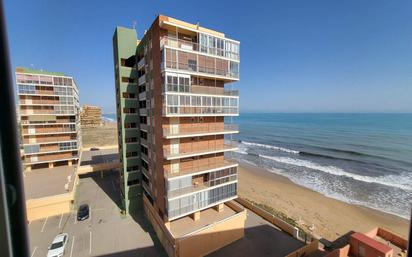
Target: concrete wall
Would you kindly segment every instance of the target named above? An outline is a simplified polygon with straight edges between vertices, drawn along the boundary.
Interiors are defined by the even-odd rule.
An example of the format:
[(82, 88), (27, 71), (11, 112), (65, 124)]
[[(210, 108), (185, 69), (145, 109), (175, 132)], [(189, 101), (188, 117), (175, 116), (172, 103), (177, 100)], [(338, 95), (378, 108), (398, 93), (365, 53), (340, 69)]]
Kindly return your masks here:
[(166, 227), (164, 222), (155, 211), (153, 207), (145, 196), (143, 198), (145, 214), (155, 230), (156, 234), (169, 257), (185, 257), (204, 256), (223, 247), (228, 244), (237, 240), (244, 236), (244, 228), (246, 217), (246, 211), (242, 208), (234, 203), (228, 202), (227, 205), (238, 213), (224, 220), (215, 223), (193, 232), (193, 233), (185, 237), (179, 238), (175, 238)]
[(167, 253), (169, 257), (173, 257), (177, 256), (176, 247), (173, 236), (171, 234), (167, 228), (165, 227), (164, 223), (159, 217), (156, 213), (153, 207), (146, 197), (147, 196), (143, 196), (143, 204), (145, 215), (152, 225), (159, 240)]
[(311, 244), (306, 245), (299, 249), (291, 253), (284, 257), (299, 257), (308, 256), (313, 253), (317, 251), (319, 247), (319, 241), (317, 240), (315, 240), (310, 243)]
[(59, 215), (63, 213), (67, 213), (71, 211), (74, 198), (79, 180), (78, 176), (76, 175), (72, 191), (68, 193), (62, 194), (46, 197), (35, 199), (30, 199), (26, 201), (26, 207), (27, 219), (29, 222), (35, 220), (45, 218), (51, 216)]
[(298, 238), (298, 228), (295, 227), (289, 224), (277, 217), (262, 209), (250, 202), (246, 200), (237, 197), (236, 201), (263, 218), (279, 228), (283, 231), (296, 238)]
[(378, 228), (377, 235), (397, 246), (402, 249), (405, 250), (408, 248), (408, 241), (400, 236), (390, 231), (383, 228)]
[(183, 238), (179, 238), (177, 242), (178, 256), (181, 257), (204, 256), (221, 248), (237, 240), (241, 239), (244, 235), (244, 228), (246, 217), (246, 212), (245, 210), (229, 218), (218, 223), (213, 224), (199, 231), (195, 234)]
[(364, 250), (364, 256), (367, 257), (386, 257), (393, 256), (393, 249), (392, 249), (388, 252), (385, 253), (378, 250), (373, 247), (369, 246), (356, 238), (352, 237), (350, 239), (350, 254), (355, 257), (360, 256), (360, 249), (363, 248)]
[(329, 253), (324, 256), (325, 257), (348, 257), (350, 249), (350, 245), (347, 245), (339, 249), (336, 249)]
[(27, 219), (29, 222), (34, 220), (41, 219), (45, 218), (49, 216), (59, 215), (63, 213), (67, 213), (70, 212), (72, 204), (72, 198), (70, 194), (65, 194), (61, 195), (44, 198), (36, 199), (31, 199), (26, 201), (26, 205)]

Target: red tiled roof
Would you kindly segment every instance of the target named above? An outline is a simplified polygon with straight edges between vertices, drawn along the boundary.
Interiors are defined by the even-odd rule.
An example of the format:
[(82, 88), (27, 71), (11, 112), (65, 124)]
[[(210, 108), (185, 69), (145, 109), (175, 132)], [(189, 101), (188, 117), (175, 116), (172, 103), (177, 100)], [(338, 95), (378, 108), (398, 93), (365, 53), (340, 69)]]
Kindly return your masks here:
[(382, 253), (387, 253), (393, 249), (390, 247), (369, 237), (362, 233), (356, 232), (351, 235), (351, 237), (376, 250)]

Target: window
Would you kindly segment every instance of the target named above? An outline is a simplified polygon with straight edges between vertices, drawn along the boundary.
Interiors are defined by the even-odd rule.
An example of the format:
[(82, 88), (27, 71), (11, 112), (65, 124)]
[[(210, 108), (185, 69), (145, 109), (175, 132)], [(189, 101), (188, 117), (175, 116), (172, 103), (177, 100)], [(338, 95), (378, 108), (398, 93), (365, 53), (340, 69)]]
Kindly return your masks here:
[(77, 142), (73, 141), (75, 142), (63, 142), (59, 143), (59, 149), (60, 151), (69, 150), (73, 150), (77, 149)]
[(188, 69), (192, 71), (197, 71), (197, 61), (192, 59), (188, 59)]
[(25, 147), (24, 145), (24, 150), (25, 154), (37, 153), (40, 152), (40, 145), (26, 145)]
[(239, 75), (239, 63), (231, 61), (230, 62), (230, 75), (234, 77), (238, 77)]
[(36, 92), (36, 86), (34, 85), (23, 85), (19, 84), (18, 86), (19, 94), (35, 94)]

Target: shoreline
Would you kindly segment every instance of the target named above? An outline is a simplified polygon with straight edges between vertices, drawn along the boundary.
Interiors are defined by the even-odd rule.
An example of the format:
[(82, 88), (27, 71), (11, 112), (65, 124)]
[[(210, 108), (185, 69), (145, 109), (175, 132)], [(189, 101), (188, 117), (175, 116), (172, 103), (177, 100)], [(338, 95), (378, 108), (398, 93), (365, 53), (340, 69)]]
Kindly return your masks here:
[(238, 196), (249, 199), (261, 204), (267, 205), (277, 210), (282, 212), (291, 218), (300, 222), (303, 227), (315, 226), (314, 233), (329, 240), (334, 240), (344, 234), (352, 230), (362, 232), (366, 232), (376, 227), (384, 227), (400, 235), (405, 238), (408, 236), (409, 224), (408, 220), (392, 214), (387, 213), (367, 207), (355, 204), (351, 204), (329, 197), (305, 187), (296, 184), (286, 177), (271, 172), (266, 169), (243, 163), (239, 163), (238, 175), (239, 179)]

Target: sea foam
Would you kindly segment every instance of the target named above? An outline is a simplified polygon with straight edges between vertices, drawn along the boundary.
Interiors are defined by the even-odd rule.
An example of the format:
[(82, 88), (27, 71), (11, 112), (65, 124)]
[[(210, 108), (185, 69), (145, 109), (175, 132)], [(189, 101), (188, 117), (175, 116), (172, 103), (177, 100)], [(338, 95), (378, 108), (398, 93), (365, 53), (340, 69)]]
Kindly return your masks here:
[(388, 175), (376, 177), (365, 176), (351, 173), (344, 170), (340, 168), (333, 166), (323, 166), (319, 164), (315, 163), (311, 161), (298, 159), (287, 157), (277, 157), (273, 156), (259, 155), (260, 157), (282, 163), (296, 166), (308, 168), (321, 171), (332, 175), (339, 176), (343, 176), (351, 178), (360, 181), (368, 183), (375, 183), (391, 187), (399, 188), (405, 190), (412, 191), (412, 178), (409, 174), (393, 175)]
[(295, 150), (287, 149), (288, 148), (279, 147), (271, 145), (262, 144), (250, 142), (245, 141), (241, 141), (241, 143), (247, 146), (253, 146), (265, 148), (274, 150), (288, 153), (295, 154), (299, 154), (300, 152)]

